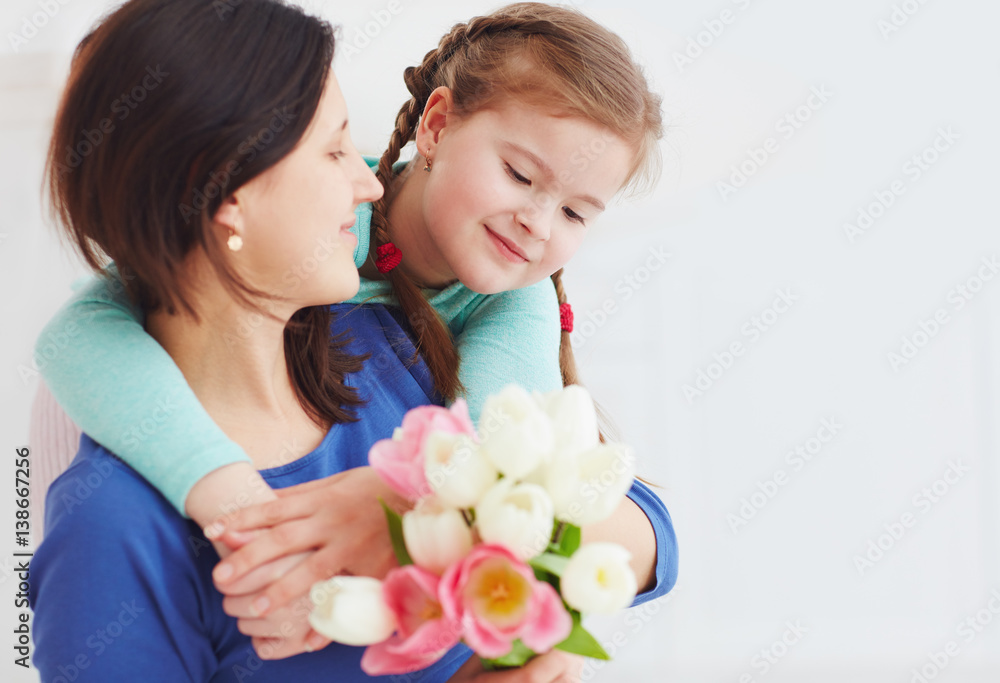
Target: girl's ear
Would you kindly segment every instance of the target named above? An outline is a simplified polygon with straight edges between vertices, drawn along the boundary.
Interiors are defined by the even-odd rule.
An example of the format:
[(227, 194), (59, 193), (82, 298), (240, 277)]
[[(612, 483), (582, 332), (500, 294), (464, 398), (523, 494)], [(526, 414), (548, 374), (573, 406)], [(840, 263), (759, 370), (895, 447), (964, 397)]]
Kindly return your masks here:
[(434, 153), (444, 134), (448, 125), (454, 125), (455, 119), (452, 90), (445, 86), (439, 86), (429, 96), (415, 134), (415, 138), (418, 153), (423, 156), (430, 155), (433, 159)]

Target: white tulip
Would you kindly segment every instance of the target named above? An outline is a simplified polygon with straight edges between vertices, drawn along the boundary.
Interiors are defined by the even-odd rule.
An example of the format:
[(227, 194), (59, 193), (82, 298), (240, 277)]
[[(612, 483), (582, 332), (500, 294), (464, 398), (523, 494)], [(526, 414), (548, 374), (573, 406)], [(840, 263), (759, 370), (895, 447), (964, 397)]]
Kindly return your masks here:
[(535, 393), (534, 398), (551, 420), (557, 448), (561, 450), (577, 452), (593, 448), (599, 444), (599, 433), (595, 406), (589, 392), (582, 386), (574, 384), (546, 394)]
[(483, 542), (501, 544), (522, 560), (527, 560), (543, 552), (550, 542), (554, 524), (554, 513), (552, 501), (544, 488), (533, 484), (516, 484), (513, 479), (503, 478), (490, 489), (476, 507), (476, 525)]
[(612, 514), (632, 485), (634, 477), (634, 457), (627, 447), (617, 444), (601, 444), (579, 454), (560, 450), (546, 469), (545, 486), (552, 498), (557, 519), (579, 526), (583, 526), (604, 520)]
[(425, 472), (428, 483), (443, 504), (459, 508), (470, 508), (476, 505), (484, 494), (497, 480), (497, 471), (480, 450), (479, 446), (468, 435), (433, 432), (425, 440)]
[(404, 514), (402, 520), (402, 529), (407, 550), (411, 558), (418, 566), (440, 575), (451, 565), (465, 557), (471, 550), (473, 543), (472, 532), (458, 509), (442, 507), (438, 501), (432, 497), (421, 500), (415, 509)]
[(613, 614), (629, 606), (633, 601), (638, 590), (637, 581), (629, 563), (631, 555), (625, 548), (617, 544), (596, 542), (583, 545), (571, 557), (560, 579), (561, 594), (570, 606), (585, 614)]
[(393, 634), (397, 627), (395, 616), (385, 603), (381, 581), (370, 577), (336, 576), (328, 580), (316, 583), (309, 593), (314, 607), (309, 616), (309, 623), (317, 632), (334, 641), (344, 644), (358, 646), (375, 644), (384, 641)]
[(496, 468), (507, 477), (520, 479), (534, 471), (549, 458), (555, 445), (551, 421), (536, 401), (520, 386), (511, 383), (498, 394), (488, 397), (484, 403), (479, 425), (480, 440), (483, 451)]

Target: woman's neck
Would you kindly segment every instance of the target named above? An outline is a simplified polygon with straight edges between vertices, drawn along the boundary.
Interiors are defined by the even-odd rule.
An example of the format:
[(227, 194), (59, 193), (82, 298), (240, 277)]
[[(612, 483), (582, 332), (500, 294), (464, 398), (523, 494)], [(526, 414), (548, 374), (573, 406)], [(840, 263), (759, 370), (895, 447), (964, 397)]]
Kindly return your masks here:
[(277, 320), (253, 313), (236, 302), (220, 284), (206, 286), (205, 280), (214, 280), (214, 273), (190, 289), (198, 291), (192, 302), (199, 314), (198, 322), (185, 312), (171, 315), (158, 310), (147, 317), (146, 329), (174, 360), (204, 408), (224, 432), (244, 449), (259, 470), (289, 462), (313, 450), (327, 431), (313, 423), (297, 399), (286, 366), (283, 331), (291, 312)]
[[(426, 173), (408, 169), (398, 176), (388, 208), (389, 239), (403, 252), (403, 259), (399, 267), (417, 286), (435, 289), (442, 289), (457, 279), (430, 237), (428, 228), (423, 219), (422, 203), (426, 182)], [(371, 238), (369, 258), (360, 270), (360, 274), (367, 279), (385, 279), (384, 275), (378, 272), (374, 264), (376, 257), (376, 241)]]

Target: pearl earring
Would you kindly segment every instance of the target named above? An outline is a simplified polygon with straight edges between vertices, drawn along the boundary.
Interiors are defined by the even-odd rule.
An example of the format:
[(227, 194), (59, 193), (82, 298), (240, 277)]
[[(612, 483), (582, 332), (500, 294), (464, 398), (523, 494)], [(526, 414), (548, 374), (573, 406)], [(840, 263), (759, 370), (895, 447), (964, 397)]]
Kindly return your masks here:
[(235, 228), (230, 228), (230, 234), (227, 243), (229, 250), (236, 252), (240, 251), (243, 247), (243, 239), (237, 232)]

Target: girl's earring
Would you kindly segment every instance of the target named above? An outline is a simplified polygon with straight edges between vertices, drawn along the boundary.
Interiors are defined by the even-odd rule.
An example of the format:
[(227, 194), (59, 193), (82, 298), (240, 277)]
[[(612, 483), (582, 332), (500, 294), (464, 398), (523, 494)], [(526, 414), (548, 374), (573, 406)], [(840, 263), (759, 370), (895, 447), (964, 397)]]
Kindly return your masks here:
[(429, 155), (429, 149), (428, 152), (425, 156), (426, 162), (426, 166), (422, 169), (426, 172), (431, 172), (432, 168), (432, 161)]
[(243, 238), (238, 234), (236, 229), (231, 227), (230, 230), (230, 234), (227, 243), (229, 250), (236, 252), (240, 251), (243, 247)]

